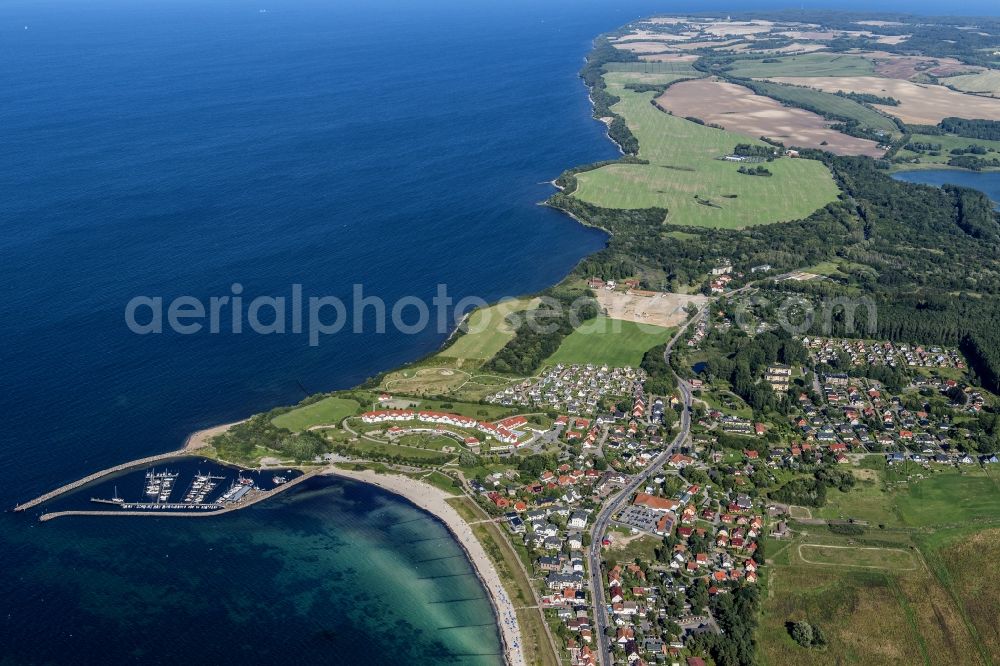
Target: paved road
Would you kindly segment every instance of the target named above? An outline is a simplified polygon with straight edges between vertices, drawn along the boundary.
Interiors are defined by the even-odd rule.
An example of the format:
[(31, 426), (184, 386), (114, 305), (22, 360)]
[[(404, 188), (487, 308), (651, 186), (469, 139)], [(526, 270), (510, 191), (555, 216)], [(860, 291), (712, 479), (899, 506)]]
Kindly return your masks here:
[[(621, 491), (606, 502), (598, 514), (592, 527), (592, 540), (588, 556), (590, 583), (595, 611), (595, 632), (597, 639), (597, 654), (600, 664), (605, 665), (610, 663), (609, 654), (609, 640), (605, 633), (609, 623), (601, 569), (601, 557), (602, 541), (613, 516), (646, 481), (651, 476), (660, 470), (669, 458), (689, 435), (692, 398), (690, 383), (678, 378), (678, 386), (681, 393), (684, 408), (681, 415), (679, 432), (663, 452), (653, 460), (649, 466), (633, 478)], [(690, 325), (698, 321), (705, 316), (705, 308), (683, 325), (669, 342), (665, 350), (665, 360), (669, 363), (669, 358), (675, 344)]]

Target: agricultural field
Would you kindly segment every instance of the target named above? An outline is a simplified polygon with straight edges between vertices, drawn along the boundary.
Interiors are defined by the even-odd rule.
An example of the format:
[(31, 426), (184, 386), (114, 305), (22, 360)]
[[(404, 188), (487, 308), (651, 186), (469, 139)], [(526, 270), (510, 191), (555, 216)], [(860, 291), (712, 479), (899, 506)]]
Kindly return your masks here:
[(359, 403), (354, 400), (335, 397), (327, 397), (317, 402), (297, 408), (275, 417), (272, 422), (275, 426), (293, 431), (301, 431), (317, 425), (337, 424), (347, 417), (357, 413), (360, 407)]
[(903, 55), (880, 51), (872, 51), (858, 54), (871, 59), (874, 63), (876, 74), (891, 78), (915, 80), (925, 76), (945, 77), (972, 71), (980, 71), (978, 67), (971, 66), (953, 58), (943, 58), (915, 55)]
[(1000, 519), (1000, 485), (997, 478), (1000, 470), (992, 470), (990, 474), (974, 466), (971, 470), (961, 472), (951, 469), (935, 473), (927, 478), (907, 484), (907, 489), (895, 491), (895, 506), (903, 524), (909, 527), (920, 527), (940, 525), (966, 524), (970, 522), (990, 521)]
[[(688, 79), (700, 74), (696, 73), (686, 74), (663, 72), (619, 71), (605, 73), (604, 77), (609, 86), (623, 87), (627, 84), (638, 84), (665, 85), (681, 79)], [(660, 63), (650, 63), (653, 64), (662, 64)]]
[(911, 124), (936, 124), (943, 118), (955, 115), (959, 110), (964, 117), (994, 120), (1000, 120), (1000, 99), (964, 94), (939, 85), (921, 84), (903, 80), (866, 76), (800, 76), (774, 75), (772, 80), (782, 83), (807, 86), (828, 92), (849, 91), (893, 97), (901, 103), (897, 106), (872, 105), (878, 109)]
[(468, 360), (485, 361), (492, 357), (514, 337), (514, 331), (506, 319), (513, 312), (521, 312), (537, 307), (539, 299), (513, 299), (484, 308), (478, 309), (469, 316), (467, 322), (468, 332), (458, 337), (454, 343), (440, 352), (439, 356)]
[[(828, 77), (865, 76), (874, 74), (874, 65), (871, 60), (859, 56), (831, 53), (810, 53), (777, 58), (764, 58), (757, 60), (744, 60), (735, 62), (727, 73), (733, 76), (744, 78), (802, 77)], [(777, 62), (764, 62), (768, 60), (777, 60)]]
[(988, 70), (974, 74), (966, 74), (940, 79), (941, 84), (966, 92), (995, 97), (1000, 97), (1000, 70)]
[(920, 163), (929, 164), (946, 164), (952, 156), (950, 150), (957, 148), (966, 148), (972, 145), (982, 146), (994, 154), (979, 156), (987, 159), (996, 157), (996, 153), (1000, 153), (1000, 141), (995, 141), (962, 137), (951, 135), (935, 135), (913, 134), (909, 144), (916, 144), (939, 145), (940, 149), (932, 151), (927, 150), (913, 151), (903, 148), (897, 152), (896, 157), (908, 160), (919, 159)]
[(702, 79), (675, 84), (657, 99), (657, 104), (681, 117), (696, 116), (707, 122), (720, 125), (731, 131), (753, 137), (763, 136), (780, 141), (787, 146), (823, 149), (839, 155), (865, 155), (878, 158), (885, 152), (878, 148), (877, 142), (847, 135), (829, 128), (831, 123), (815, 113), (803, 109), (785, 106), (770, 97), (758, 95), (748, 88), (716, 79)]
[(746, 176), (737, 172), (738, 165), (717, 159), (732, 152), (738, 143), (765, 144), (742, 135), (708, 127), (663, 112), (650, 103), (654, 93), (637, 93), (609, 83), (608, 91), (622, 98), (612, 109), (623, 116), (640, 143), (639, 157), (649, 160), (650, 164), (616, 164), (577, 174), (578, 188), (573, 195), (589, 203), (610, 208), (634, 208), (667, 207), (667, 223), (684, 225), (735, 228), (804, 218), (837, 197), (838, 190), (825, 164), (809, 160), (780, 159), (768, 164), (772, 177)]
[[(614, 62), (606, 64), (604, 68), (606, 73), (616, 73), (641, 74), (671, 76), (678, 78), (685, 77), (699, 77), (705, 75), (693, 67), (690, 58), (686, 61), (662, 62)], [(610, 80), (606, 76), (606, 81)]]
[(546, 360), (546, 364), (589, 364), (600, 365), (605, 364), (611, 367), (638, 367), (645, 352), (651, 348), (668, 341), (674, 330), (652, 325), (611, 319), (606, 317), (599, 317), (593, 320), (586, 322), (565, 338), (555, 353)]
[(756, 85), (761, 87), (766, 95), (779, 101), (783, 101), (793, 105), (807, 105), (821, 112), (855, 120), (863, 126), (875, 130), (880, 130), (895, 136), (900, 134), (898, 126), (892, 119), (854, 100), (806, 87), (793, 86), (770, 82), (760, 81)]

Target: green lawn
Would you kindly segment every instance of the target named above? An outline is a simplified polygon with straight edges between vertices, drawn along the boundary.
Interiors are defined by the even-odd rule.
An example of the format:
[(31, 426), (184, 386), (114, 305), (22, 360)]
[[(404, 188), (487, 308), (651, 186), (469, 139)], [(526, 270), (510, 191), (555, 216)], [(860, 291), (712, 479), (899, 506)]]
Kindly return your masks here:
[(464, 359), (486, 360), (491, 358), (513, 338), (514, 332), (505, 319), (509, 314), (534, 308), (539, 304), (538, 299), (514, 299), (477, 310), (470, 315), (467, 322), (469, 332), (462, 335), (451, 345), (442, 351), (439, 356)]
[(397, 443), (403, 446), (414, 447), (432, 450), (439, 451), (446, 447), (458, 448), (462, 445), (454, 438), (443, 435), (424, 433), (414, 433), (405, 435), (399, 438)]
[(838, 190), (827, 168), (818, 161), (782, 158), (766, 165), (772, 177), (747, 176), (737, 173), (738, 165), (716, 159), (732, 152), (737, 143), (762, 144), (757, 139), (700, 125), (665, 113), (651, 104), (654, 93), (638, 93), (624, 89), (623, 85), (609, 82), (608, 91), (622, 98), (612, 109), (623, 116), (640, 143), (640, 156), (651, 164), (613, 164), (577, 175), (578, 188), (573, 195), (584, 201), (607, 208), (637, 208), (664, 207), (668, 209), (667, 222), (682, 225), (736, 228), (803, 218), (836, 198)]
[[(858, 56), (833, 53), (810, 53), (777, 58), (771, 57), (752, 60), (744, 60), (736, 61), (727, 73), (733, 76), (748, 78), (762, 78), (784, 76), (860, 76), (873, 75), (875, 72), (873, 63), (868, 59)], [(777, 62), (764, 62), (764, 60), (777, 60)]]
[(305, 430), (316, 425), (336, 424), (348, 416), (355, 414), (360, 405), (354, 400), (335, 397), (327, 397), (315, 403), (294, 409), (276, 417), (271, 421), (275, 426), (295, 431)]
[(610, 367), (638, 367), (644, 353), (649, 349), (668, 340), (673, 333), (673, 329), (606, 318), (602, 316), (586, 322), (563, 340), (556, 352), (546, 360), (546, 364), (583, 364), (588, 363), (596, 365), (606, 364)]
[(829, 93), (809, 88), (771, 82), (758, 82), (757, 85), (762, 88), (761, 92), (779, 101), (786, 102), (794, 106), (807, 105), (811, 110), (834, 114), (856, 120), (862, 125), (875, 130), (882, 130), (894, 136), (900, 135), (898, 126), (889, 118), (868, 107), (853, 100)]
[(932, 135), (914, 134), (909, 143), (920, 144), (939, 144), (941, 147), (937, 155), (932, 155), (929, 151), (919, 152), (902, 149), (897, 153), (897, 158), (908, 159), (919, 159), (921, 163), (934, 164), (946, 164), (951, 157), (950, 151), (955, 148), (965, 148), (971, 145), (983, 146), (992, 153), (976, 156), (985, 159), (996, 158), (1000, 150), (1000, 141), (995, 141), (947, 135), (939, 136)]
[(417, 463), (429, 463), (442, 464), (455, 457), (455, 454), (446, 454), (434, 450), (399, 446), (392, 444), (386, 444), (376, 443), (366, 439), (360, 439), (355, 442), (350, 442), (348, 445), (356, 455), (363, 458), (369, 456), (385, 456), (395, 458), (402, 462), (411, 461)]
[(496, 420), (517, 413), (517, 409), (496, 405), (487, 405), (476, 403), (442, 400), (420, 400), (418, 409), (422, 410), (441, 411), (483, 420)]

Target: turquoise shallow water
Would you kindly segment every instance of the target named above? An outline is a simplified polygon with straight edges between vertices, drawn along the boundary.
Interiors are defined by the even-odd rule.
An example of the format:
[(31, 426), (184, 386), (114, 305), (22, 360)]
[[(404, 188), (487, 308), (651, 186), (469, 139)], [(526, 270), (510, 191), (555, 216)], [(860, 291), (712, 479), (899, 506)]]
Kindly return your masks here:
[(188, 658), (195, 663), (287, 663), (290, 659), (319, 663), (422, 663), (499, 664), (500, 647), (491, 607), (464, 553), (441, 522), (401, 498), (373, 487), (347, 480), (311, 479), (287, 493), (239, 512), (212, 518), (92, 518), (33, 523), (34, 516), (1, 516), (0, 548), (5, 552), (5, 578), (18, 584), (18, 599), (7, 598), (0, 626), (1, 663), (65, 663), (69, 655), (87, 656), (80, 663), (166, 663)]
[[(123, 326), (123, 304), (135, 294), (217, 296), (239, 281), (249, 294), (283, 295), (296, 282), (312, 294), (348, 297), (354, 282), (390, 301), (407, 294), (430, 298), (439, 282), (456, 298), (473, 294), (489, 300), (536, 291), (560, 280), (582, 256), (602, 248), (606, 237), (536, 203), (554, 191), (547, 182), (569, 167), (618, 155), (592, 114), (577, 72), (594, 36), (645, 14), (669, 9), (656, 0), (512, 0), (508, 2), (292, 0), (145, 0), (7, 0), (0, 4), (0, 282), (5, 286), (0, 303), (0, 506), (8, 507), (95, 470), (178, 447), (189, 432), (302, 398), (307, 393), (345, 387), (437, 348), (445, 333), (349, 335), (312, 348), (294, 336), (134, 336)], [(215, 519), (62, 519), (41, 525), (27, 515), (0, 514), (0, 664), (357, 663), (495, 663), (498, 643), (488, 603), (457, 546), (438, 523), (402, 500), (356, 484), (312, 480), (271, 502)], [(713, 9), (699, 2), (668, 8), (677, 12)]]

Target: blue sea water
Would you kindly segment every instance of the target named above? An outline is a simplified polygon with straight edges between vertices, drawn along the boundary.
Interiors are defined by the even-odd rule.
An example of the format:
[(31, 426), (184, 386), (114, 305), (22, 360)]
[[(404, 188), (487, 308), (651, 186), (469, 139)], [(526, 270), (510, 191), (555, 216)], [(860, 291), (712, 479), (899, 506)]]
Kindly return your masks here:
[[(349, 297), (354, 283), (391, 302), (408, 294), (428, 299), (442, 283), (456, 299), (471, 294), (488, 300), (535, 291), (561, 279), (581, 257), (604, 246), (605, 236), (535, 204), (553, 191), (547, 182), (568, 167), (617, 155), (591, 111), (576, 73), (593, 36), (651, 11), (712, 9), (704, 3), (666, 8), (660, 2), (528, 2), (246, 0), (11, 1), (0, 4), (0, 322), (0, 506), (7, 507), (98, 468), (178, 447), (186, 433), (324, 390), (346, 386), (435, 349), (442, 332), (341, 334), (310, 348), (303, 335), (133, 335), (124, 324), (124, 306), (133, 296), (226, 296), (238, 282), (248, 295), (284, 295), (297, 282), (309, 294)], [(0, 663), (163, 663), (190, 660), (255, 663), (306, 659), (316, 662), (496, 663), (497, 639), (482, 592), (444, 527), (407, 503), (358, 484), (317, 480), (249, 510), (211, 519), (59, 520), (39, 525), (31, 516), (0, 514)]]

